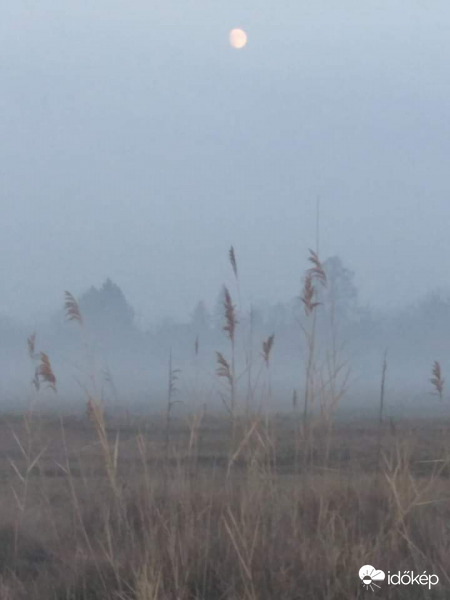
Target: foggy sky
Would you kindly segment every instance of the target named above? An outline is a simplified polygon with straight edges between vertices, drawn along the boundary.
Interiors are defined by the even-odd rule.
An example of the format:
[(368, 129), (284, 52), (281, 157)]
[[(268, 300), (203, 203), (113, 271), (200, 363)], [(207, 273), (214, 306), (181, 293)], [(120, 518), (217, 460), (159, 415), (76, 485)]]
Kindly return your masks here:
[[(448, 287), (450, 250), (449, 219), (450, 8), (447, 2), (403, 1), (257, 1), (153, 0), (147, 1), (3, 0), (0, 21), (0, 170), (1, 180), (0, 261), (2, 284), (0, 312), (23, 318), (60, 308), (65, 288), (77, 294), (112, 277), (145, 321), (166, 315), (187, 317), (200, 297), (213, 304), (221, 284), (230, 276), (226, 252), (232, 243), (236, 249), (245, 297), (255, 300), (283, 301), (298, 294), (308, 248), (315, 244), (315, 202), (321, 196), (321, 255), (338, 254), (356, 274), (364, 304), (387, 306), (408, 302), (437, 287)], [(247, 30), (250, 44), (240, 52), (228, 45), (228, 30), (240, 26)]]

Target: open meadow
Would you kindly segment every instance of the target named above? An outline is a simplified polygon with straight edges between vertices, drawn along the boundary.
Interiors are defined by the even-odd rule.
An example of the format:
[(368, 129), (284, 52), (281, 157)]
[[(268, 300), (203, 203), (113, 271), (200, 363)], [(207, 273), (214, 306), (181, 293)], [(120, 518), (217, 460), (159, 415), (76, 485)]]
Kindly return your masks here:
[[(377, 593), (388, 599), (449, 598), (450, 586), (450, 420), (440, 402), (440, 418), (410, 416), (404, 408), (397, 417), (386, 411), (385, 385), (388, 362), (385, 352), (375, 416), (362, 418), (356, 413), (337, 411), (348, 390), (348, 369), (337, 342), (333, 303), (319, 302), (319, 291), (328, 288), (328, 275), (317, 253), (311, 250), (303, 283), (301, 332), (304, 345), (302, 391), (293, 390), (290, 409), (277, 412), (271, 373), (274, 334), (262, 341), (257, 375), (252, 375), (248, 331), (239, 336), (240, 317), (226, 286), (222, 298), (224, 348), (216, 353), (215, 385), (222, 402), (221, 410), (206, 402), (185, 403), (178, 390), (180, 373), (169, 352), (166, 403), (157, 409), (138, 412), (117, 397), (113, 405), (104, 395), (89, 342), (89, 329), (77, 298), (65, 292), (65, 318), (85, 342), (86, 372), (81, 383), (84, 412), (64, 407), (51, 357), (39, 349), (35, 333), (28, 337), (28, 356), (34, 372), (27, 410), (4, 411), (0, 424), (0, 600), (347, 600)], [(444, 380), (439, 362), (435, 360), (428, 383), (437, 399), (444, 399)], [(331, 346), (326, 346), (318, 328), (318, 308), (330, 310)], [(239, 289), (239, 280), (234, 248), (228, 257)], [(238, 355), (237, 342), (242, 343), (245, 351)], [(106, 372), (107, 380), (113, 388), (111, 372)], [(198, 336), (193, 350), (199, 356)], [(49, 394), (54, 404), (44, 403)]]
[(84, 416), (4, 415), (0, 426), (1, 488), (0, 535), (0, 599), (5, 600), (245, 600), (335, 600), (370, 596), (357, 575), (361, 565), (370, 564), (386, 571), (436, 574), (440, 581), (435, 585), (387, 586), (377, 592), (382, 598), (448, 598), (450, 591), (450, 421), (388, 421), (381, 429), (376, 421), (341, 422), (330, 430), (322, 420), (312, 421), (306, 436), (297, 413), (267, 418), (251, 415), (237, 419), (231, 429), (228, 418), (199, 411), (186, 419), (173, 418), (168, 432), (164, 419), (104, 414), (94, 410)]

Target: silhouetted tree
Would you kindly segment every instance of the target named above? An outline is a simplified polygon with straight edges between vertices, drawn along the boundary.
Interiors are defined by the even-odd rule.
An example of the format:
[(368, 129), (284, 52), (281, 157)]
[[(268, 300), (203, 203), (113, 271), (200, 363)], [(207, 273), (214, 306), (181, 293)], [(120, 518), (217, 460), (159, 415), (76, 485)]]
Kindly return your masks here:
[(91, 327), (96, 330), (107, 331), (110, 329), (117, 330), (118, 328), (122, 332), (131, 331), (134, 327), (134, 317), (135, 313), (133, 309), (127, 301), (121, 289), (113, 282), (108, 278), (99, 290), (93, 286), (80, 297), (80, 305), (82, 313)]

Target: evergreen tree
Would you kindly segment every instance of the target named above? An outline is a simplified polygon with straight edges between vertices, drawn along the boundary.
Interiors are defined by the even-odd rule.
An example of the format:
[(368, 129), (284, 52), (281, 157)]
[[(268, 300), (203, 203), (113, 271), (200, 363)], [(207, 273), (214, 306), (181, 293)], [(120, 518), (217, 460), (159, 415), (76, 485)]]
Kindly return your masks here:
[(120, 287), (113, 282), (108, 278), (99, 290), (93, 286), (80, 297), (80, 305), (82, 312), (90, 326), (95, 329), (101, 331), (115, 330), (119, 329), (124, 332), (128, 330), (131, 331), (134, 327), (134, 319), (135, 313), (133, 309), (127, 301)]

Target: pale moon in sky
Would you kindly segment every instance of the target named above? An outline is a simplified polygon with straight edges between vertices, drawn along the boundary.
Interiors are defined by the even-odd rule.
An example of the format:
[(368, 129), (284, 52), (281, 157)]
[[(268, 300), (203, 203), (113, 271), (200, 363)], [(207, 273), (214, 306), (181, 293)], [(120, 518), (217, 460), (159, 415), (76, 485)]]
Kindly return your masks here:
[(247, 35), (245, 31), (241, 29), (237, 28), (231, 30), (229, 36), (230, 43), (233, 48), (237, 49), (241, 49), (245, 47), (247, 43)]

